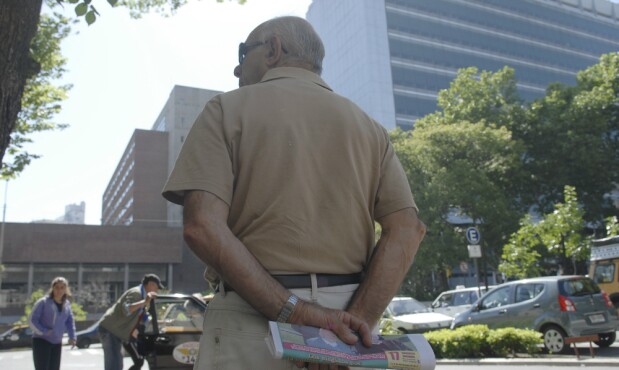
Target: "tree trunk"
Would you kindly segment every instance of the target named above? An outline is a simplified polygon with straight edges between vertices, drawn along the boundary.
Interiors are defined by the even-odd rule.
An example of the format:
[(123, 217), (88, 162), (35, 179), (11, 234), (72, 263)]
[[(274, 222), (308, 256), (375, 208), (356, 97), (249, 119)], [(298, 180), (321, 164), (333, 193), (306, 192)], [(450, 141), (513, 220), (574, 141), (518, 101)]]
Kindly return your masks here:
[(37, 30), (43, 0), (0, 0), (0, 164), (3, 158), (10, 141), (10, 136), (15, 127), (19, 111), (21, 110), (21, 99), (27, 79), (38, 73), (40, 67), (30, 56), (30, 44)]

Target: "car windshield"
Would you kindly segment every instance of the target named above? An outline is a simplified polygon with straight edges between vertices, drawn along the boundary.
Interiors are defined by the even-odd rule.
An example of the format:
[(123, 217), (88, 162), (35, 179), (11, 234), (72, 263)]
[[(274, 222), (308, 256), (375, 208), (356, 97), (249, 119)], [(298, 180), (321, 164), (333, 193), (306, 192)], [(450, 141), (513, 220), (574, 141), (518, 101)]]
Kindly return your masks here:
[(415, 300), (411, 298), (412, 299), (405, 299), (392, 301), (389, 305), (390, 310), (394, 316), (398, 316), (402, 315), (427, 312), (430, 310), (422, 304)]
[(559, 281), (559, 288), (561, 295), (566, 296), (582, 296), (587, 295), (596, 294), (600, 293), (600, 289), (591, 279), (587, 278), (576, 278), (574, 279), (568, 279)]

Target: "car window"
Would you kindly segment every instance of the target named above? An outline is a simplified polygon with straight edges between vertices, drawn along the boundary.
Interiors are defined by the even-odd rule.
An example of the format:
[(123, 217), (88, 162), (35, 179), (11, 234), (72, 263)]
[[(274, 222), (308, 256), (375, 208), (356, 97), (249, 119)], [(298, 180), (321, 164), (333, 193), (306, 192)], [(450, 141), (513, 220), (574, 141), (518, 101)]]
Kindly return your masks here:
[[(174, 332), (201, 331), (204, 317), (204, 308), (188, 298), (176, 298), (172, 299), (166, 298), (159, 298), (155, 300), (155, 307), (157, 315), (158, 328), (160, 332)], [(152, 333), (154, 329), (150, 320), (146, 327), (146, 333)]]
[(534, 284), (520, 284), (516, 286), (516, 293), (515, 302), (517, 303), (527, 301), (533, 299), (535, 296)]
[(593, 279), (596, 283), (610, 283), (614, 281), (615, 269), (615, 264), (604, 264), (602, 265), (598, 265), (595, 267)]
[(389, 305), (389, 308), (394, 316), (398, 316), (407, 314), (411, 314), (423, 312), (427, 312), (430, 310), (426, 306), (413, 299), (400, 299), (392, 301)]
[(448, 307), (452, 305), (453, 294), (451, 293), (445, 293), (441, 295), (433, 305), (433, 307)]
[(559, 290), (561, 295), (569, 297), (572, 296), (581, 296), (600, 293), (600, 289), (591, 279), (587, 278), (575, 278), (571, 279), (559, 280)]
[(472, 304), (471, 303), (471, 292), (468, 291), (464, 292), (459, 292), (454, 295), (454, 304), (455, 306)]
[(535, 297), (539, 296), (544, 290), (545, 286), (545, 284), (537, 283), (538, 284), (533, 284), (534, 296)]
[(487, 294), (481, 302), (480, 309), (488, 309), (492, 308), (499, 307), (509, 304), (509, 296), (510, 286), (497, 289)]

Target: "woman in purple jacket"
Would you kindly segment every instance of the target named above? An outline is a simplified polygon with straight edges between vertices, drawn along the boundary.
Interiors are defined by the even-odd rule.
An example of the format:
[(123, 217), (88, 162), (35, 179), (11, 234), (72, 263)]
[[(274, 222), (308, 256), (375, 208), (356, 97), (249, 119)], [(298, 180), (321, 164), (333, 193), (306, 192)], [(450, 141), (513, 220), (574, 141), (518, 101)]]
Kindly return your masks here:
[(38, 300), (33, 307), (29, 320), (30, 327), (33, 331), (33, 353), (34, 365), (36, 370), (59, 370), (60, 366), (62, 339), (65, 329), (69, 337), (69, 344), (76, 345), (75, 325), (71, 308), (71, 304), (68, 299), (70, 292), (68, 285), (68, 281), (62, 277), (57, 277), (52, 281), (50, 290), (47, 295)]

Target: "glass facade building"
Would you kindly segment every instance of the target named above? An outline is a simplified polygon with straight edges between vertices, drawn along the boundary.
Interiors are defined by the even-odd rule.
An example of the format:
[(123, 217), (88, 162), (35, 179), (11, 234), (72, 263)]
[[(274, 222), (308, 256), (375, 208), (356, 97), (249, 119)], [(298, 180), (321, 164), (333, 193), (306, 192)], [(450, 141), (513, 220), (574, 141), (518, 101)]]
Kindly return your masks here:
[(555, 82), (574, 84), (579, 71), (597, 63), (601, 55), (619, 50), (619, 5), (606, 0), (520, 0), (516, 1), (494, 0), (313, 0), (306, 17), (314, 26), (325, 43), (326, 53), (323, 76), (326, 82), (337, 92), (353, 100), (388, 129), (398, 126), (407, 129), (413, 128), (415, 120), (437, 110), (437, 98), (439, 90), (448, 88), (459, 69), (474, 66), (481, 70), (496, 71), (508, 65), (515, 70), (520, 97), (527, 101), (542, 97), (548, 84)]

